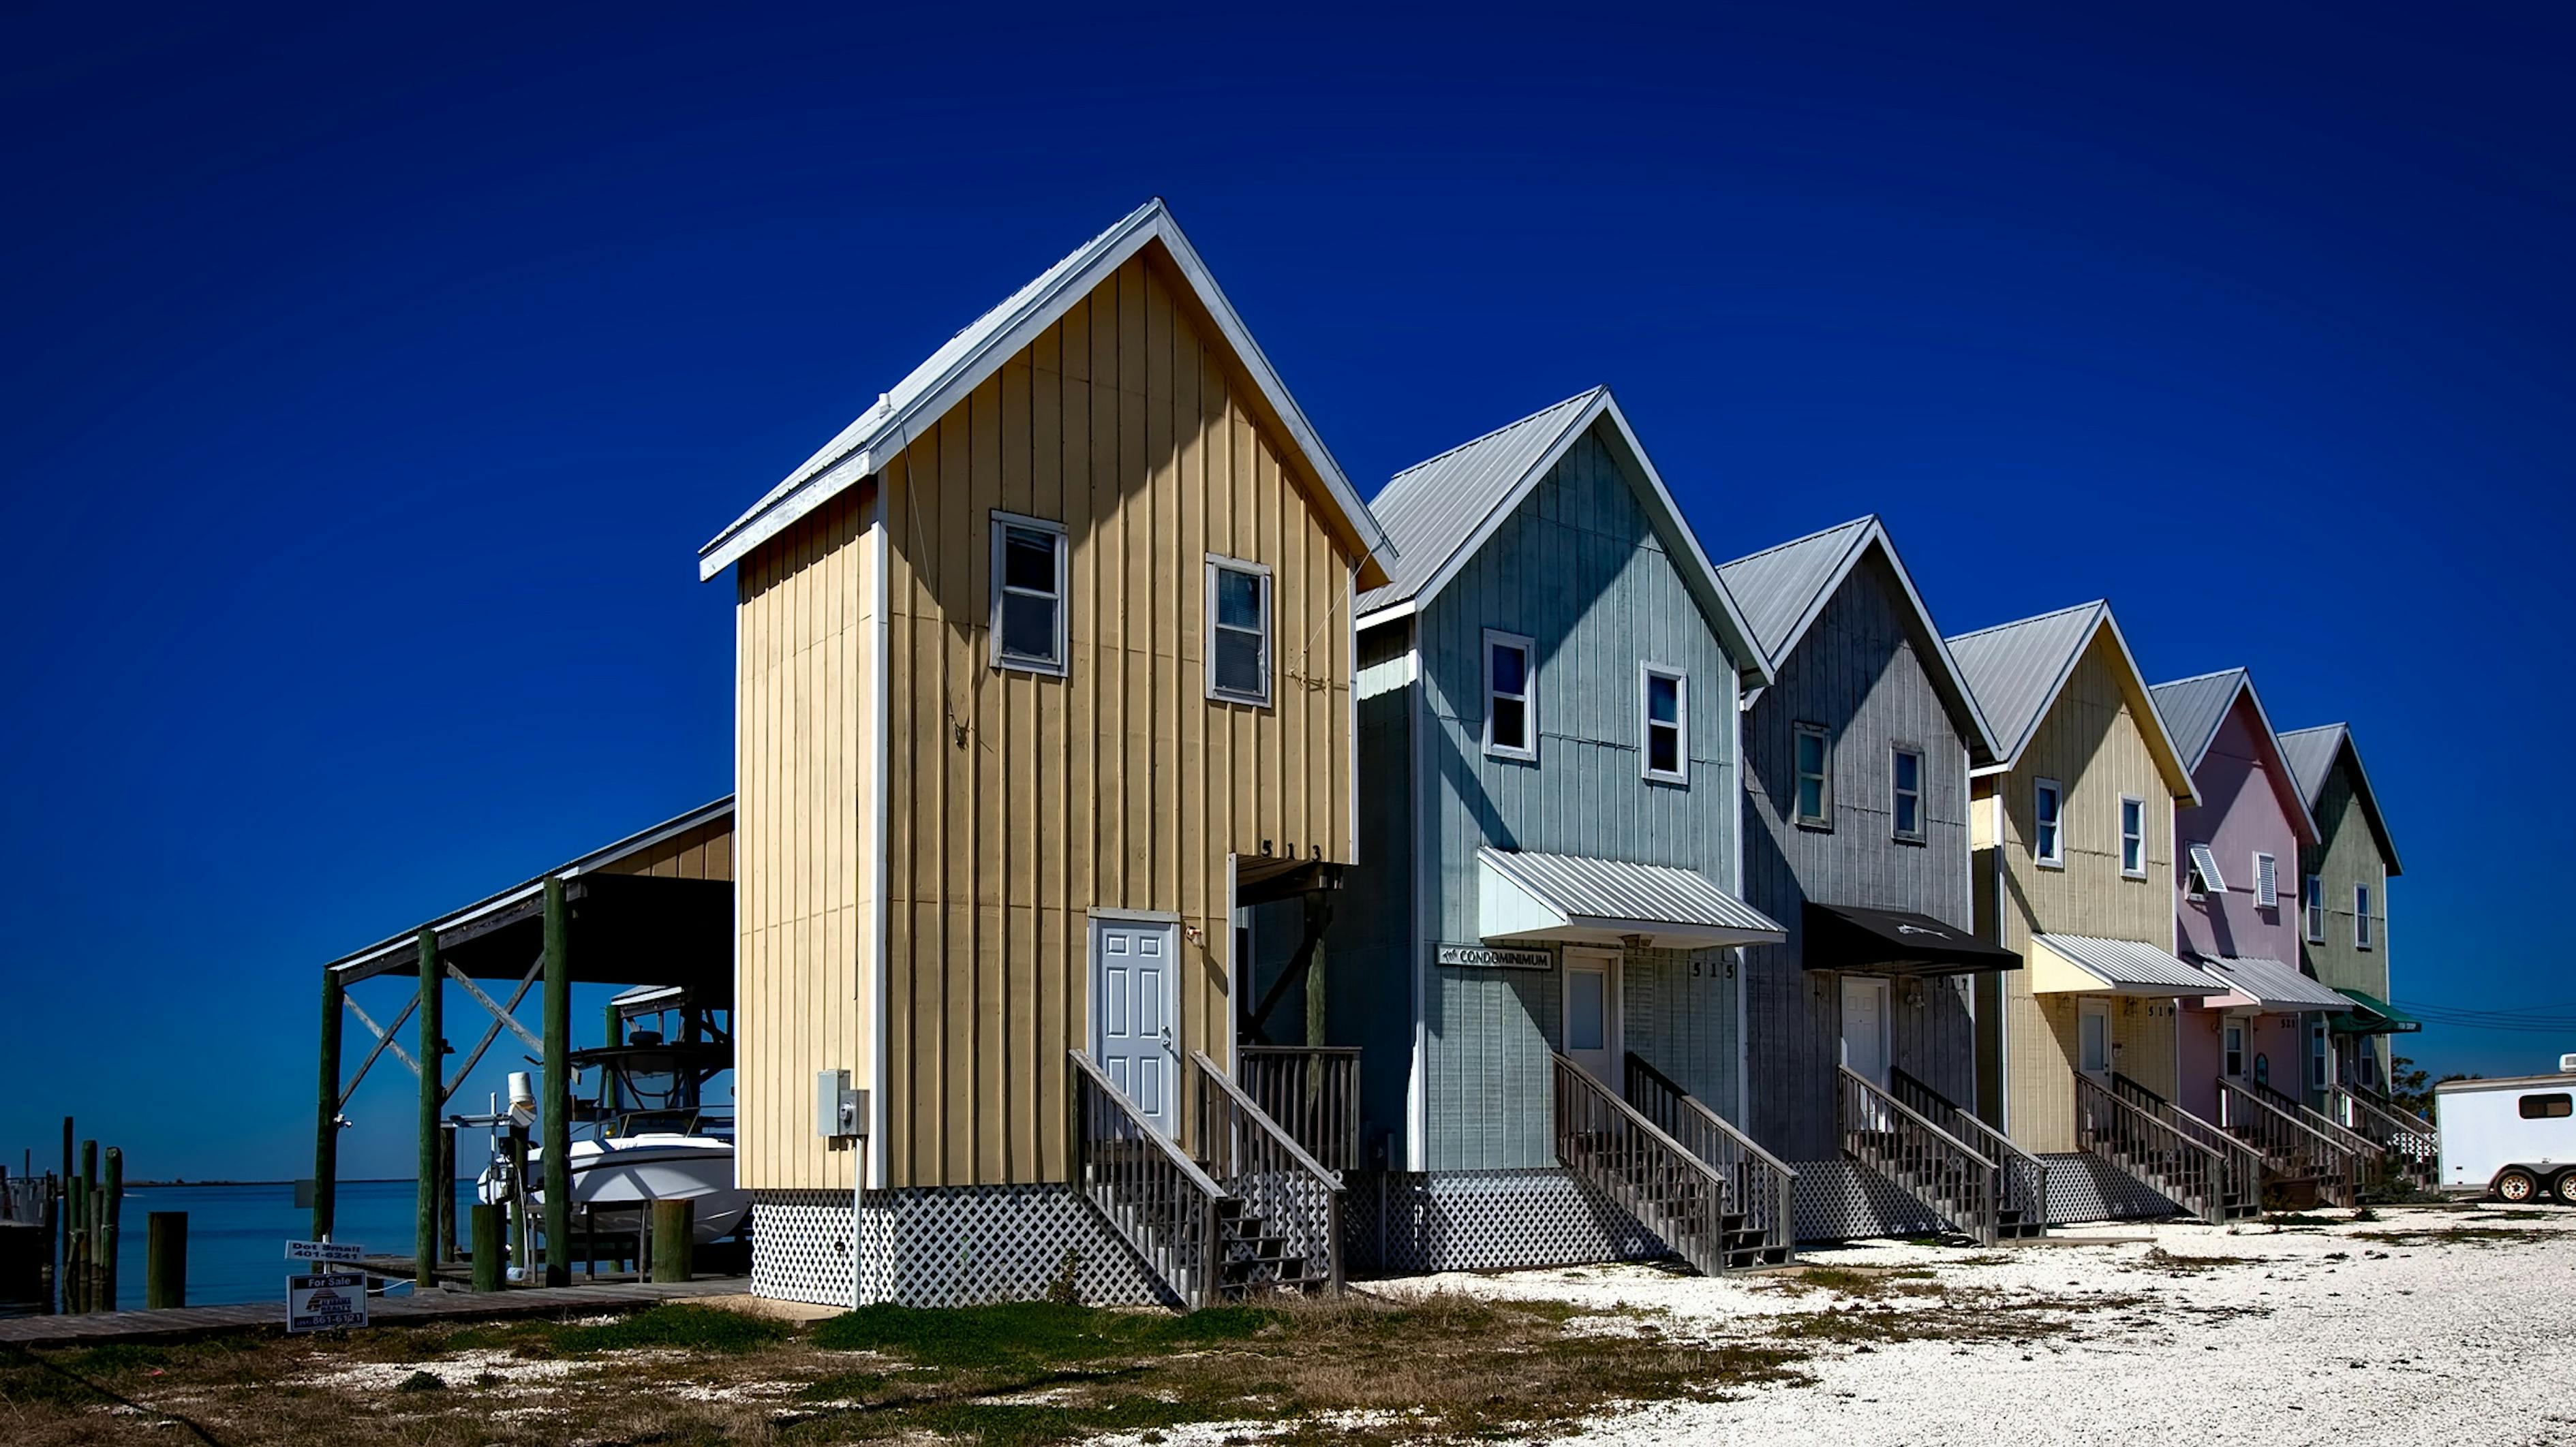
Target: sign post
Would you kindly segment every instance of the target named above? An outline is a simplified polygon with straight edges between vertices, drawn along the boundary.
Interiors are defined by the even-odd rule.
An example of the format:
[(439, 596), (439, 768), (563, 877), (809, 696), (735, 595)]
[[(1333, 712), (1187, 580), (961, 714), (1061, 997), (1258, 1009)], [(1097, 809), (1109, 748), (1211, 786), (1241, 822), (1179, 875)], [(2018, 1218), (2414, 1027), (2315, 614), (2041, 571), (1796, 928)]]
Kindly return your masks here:
[(287, 1327), (290, 1334), (368, 1326), (368, 1293), (364, 1271), (327, 1269), (332, 1266), (356, 1265), (363, 1257), (362, 1245), (327, 1241), (287, 1241), (284, 1248), (287, 1260), (319, 1264), (326, 1269), (306, 1274), (289, 1274), (286, 1279)]

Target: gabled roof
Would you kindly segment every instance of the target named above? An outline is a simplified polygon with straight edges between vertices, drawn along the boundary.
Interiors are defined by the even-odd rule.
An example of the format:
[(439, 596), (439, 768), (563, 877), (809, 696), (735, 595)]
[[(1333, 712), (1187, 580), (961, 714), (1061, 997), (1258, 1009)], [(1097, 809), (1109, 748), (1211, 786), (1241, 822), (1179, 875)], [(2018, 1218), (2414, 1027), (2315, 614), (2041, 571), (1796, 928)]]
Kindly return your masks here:
[(1879, 517), (1872, 514), (1718, 566), (1718, 573), (1744, 614), (1776, 673), (1855, 568), (1875, 548), (1883, 556), (1901, 588), (1927, 645), (1927, 671), (1962, 729), (1974, 765), (1992, 764), (1997, 752), (1993, 732)]
[(2251, 702), (2259, 725), (2257, 742), (2269, 751), (2268, 769), (2285, 813), (2290, 817), (2303, 844), (2315, 845), (2320, 836), (2301, 785), (2252, 683), (2249, 670), (2239, 667), (2153, 686), (2148, 690), (2169, 734), (2194, 777), (2240, 696)]
[(2107, 602), (2096, 601), (1950, 638), (1947, 643), (1994, 733), (1998, 746), (1996, 763), (1977, 772), (1998, 772), (2016, 765), (2094, 639), (2106, 631), (2117, 647), (2139, 701), (2138, 724), (2177, 801), (2190, 805), (2199, 802), (2190, 774), (2147, 693), (2146, 686)]
[(1326, 490), (1343, 538), (1363, 557), (1362, 582), (1374, 581), (1383, 566), (1384, 535), (1158, 196), (1069, 254), (948, 340), (878, 401), (700, 550), (701, 578), (709, 579), (803, 516), (884, 466), (907, 446), (911, 436), (930, 425), (1052, 325), (1126, 261), (1152, 246), (1168, 262), (1233, 352), (1253, 382), (1255, 413), (1265, 411), (1303, 456)]
[(2337, 723), (2279, 734), (2278, 739), (2307, 806), (2313, 810), (2338, 756), (2349, 749), (2355, 790), (2386, 862), (2386, 872), (2391, 878), (2402, 874), (2398, 853), (2347, 723)]
[(1769, 661), (1607, 387), (1596, 387), (1406, 469), (1391, 479), (1370, 504), (1395, 551), (1387, 583), (1362, 595), (1355, 606), (1360, 624), (1403, 615), (1431, 602), (1577, 442), (1598, 423), (1607, 423), (1603, 439), (1627, 475), (1679, 571), (1731, 653), (1739, 659), (1739, 676), (1751, 687), (1770, 682)]

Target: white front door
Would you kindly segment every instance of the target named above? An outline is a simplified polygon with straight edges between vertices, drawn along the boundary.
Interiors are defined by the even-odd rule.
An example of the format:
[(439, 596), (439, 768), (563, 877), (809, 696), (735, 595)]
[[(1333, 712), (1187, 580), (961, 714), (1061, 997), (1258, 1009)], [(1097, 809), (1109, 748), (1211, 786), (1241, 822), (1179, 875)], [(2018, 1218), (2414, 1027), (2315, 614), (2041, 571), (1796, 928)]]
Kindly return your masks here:
[(1562, 1035), (1565, 1053), (1581, 1067), (1614, 1090), (1622, 1089), (1619, 1077), (1619, 957), (1615, 952), (1571, 949), (1565, 951)]
[(2107, 1084), (2112, 1072), (2112, 1045), (2109, 1006), (2105, 999), (2079, 998), (2079, 1070)]
[(1873, 976), (1844, 976), (1842, 980), (1842, 1041), (1843, 1063), (1857, 1074), (1883, 1089), (1888, 1087), (1892, 1055), (1890, 1036), (1889, 980)]
[(1096, 1063), (1148, 1120), (1169, 1137), (1177, 1129), (1179, 1060), (1175, 1028), (1177, 1009), (1176, 925), (1168, 922), (1094, 918), (1092, 925), (1093, 1050)]

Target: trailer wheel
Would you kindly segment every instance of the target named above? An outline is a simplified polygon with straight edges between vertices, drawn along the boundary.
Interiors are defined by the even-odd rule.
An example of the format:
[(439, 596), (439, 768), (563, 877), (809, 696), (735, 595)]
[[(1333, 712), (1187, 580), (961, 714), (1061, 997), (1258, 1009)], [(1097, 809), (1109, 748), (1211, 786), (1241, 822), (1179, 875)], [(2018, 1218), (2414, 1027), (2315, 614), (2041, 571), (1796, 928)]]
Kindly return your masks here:
[(2539, 1192), (2539, 1183), (2531, 1172), (2519, 1167), (2511, 1167), (2499, 1173), (2494, 1179), (2493, 1190), (2498, 1199), (2508, 1203), (2519, 1204), (2531, 1201)]
[(2554, 1184), (2553, 1193), (2560, 1203), (2569, 1206), (2576, 1206), (2576, 1168), (2560, 1173)]

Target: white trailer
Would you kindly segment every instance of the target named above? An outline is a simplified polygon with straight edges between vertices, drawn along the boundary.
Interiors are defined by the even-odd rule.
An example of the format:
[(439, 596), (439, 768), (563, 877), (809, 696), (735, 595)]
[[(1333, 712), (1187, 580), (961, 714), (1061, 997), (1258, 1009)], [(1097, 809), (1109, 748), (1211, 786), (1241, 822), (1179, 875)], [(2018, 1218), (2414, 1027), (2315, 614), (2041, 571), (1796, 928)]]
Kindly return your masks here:
[(2551, 1198), (2576, 1206), (2576, 1071), (2552, 1075), (2448, 1081), (2435, 1086), (2441, 1185), (2445, 1191), (2487, 1194), (2515, 1203)]

